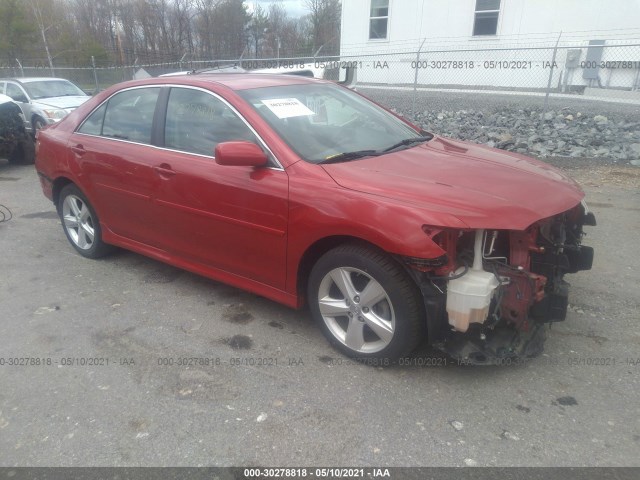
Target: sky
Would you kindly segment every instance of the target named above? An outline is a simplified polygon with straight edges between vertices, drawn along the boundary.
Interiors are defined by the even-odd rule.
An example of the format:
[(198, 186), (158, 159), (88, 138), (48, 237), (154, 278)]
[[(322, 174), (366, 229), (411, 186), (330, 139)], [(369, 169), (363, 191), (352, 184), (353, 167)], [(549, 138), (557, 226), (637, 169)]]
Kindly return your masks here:
[[(304, 0), (283, 0), (282, 3), (290, 17), (296, 18), (307, 14), (308, 12), (305, 8)], [(249, 11), (252, 11), (254, 4), (261, 4), (264, 9), (267, 9), (272, 0), (245, 0), (245, 2), (249, 7)]]

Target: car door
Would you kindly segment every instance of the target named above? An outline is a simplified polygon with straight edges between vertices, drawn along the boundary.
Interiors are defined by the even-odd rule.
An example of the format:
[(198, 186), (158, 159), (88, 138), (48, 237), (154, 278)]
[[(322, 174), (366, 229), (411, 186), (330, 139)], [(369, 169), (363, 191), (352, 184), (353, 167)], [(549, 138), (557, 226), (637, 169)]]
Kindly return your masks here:
[(102, 223), (117, 235), (152, 246), (162, 248), (162, 237), (157, 234), (163, 230), (162, 220), (153, 201), (153, 194), (159, 180), (154, 170), (155, 165), (159, 163), (159, 150), (151, 145), (154, 116), (161, 87), (145, 87), (125, 90), (116, 94), (91, 113), (70, 138), (69, 145), (80, 171), (81, 187), (85, 188), (99, 215)]
[(184, 87), (172, 87), (168, 99), (163, 143), (167, 151), (156, 163), (156, 174), (160, 180), (156, 196), (165, 224), (163, 231), (170, 243), (169, 247), (180, 256), (192, 261), (239, 275), (282, 289), (285, 285), (288, 206), (288, 176), (276, 162), (266, 167), (222, 166), (215, 163), (214, 150), (218, 143), (234, 140), (252, 141), (267, 149), (240, 115), (221, 97), (200, 89)]

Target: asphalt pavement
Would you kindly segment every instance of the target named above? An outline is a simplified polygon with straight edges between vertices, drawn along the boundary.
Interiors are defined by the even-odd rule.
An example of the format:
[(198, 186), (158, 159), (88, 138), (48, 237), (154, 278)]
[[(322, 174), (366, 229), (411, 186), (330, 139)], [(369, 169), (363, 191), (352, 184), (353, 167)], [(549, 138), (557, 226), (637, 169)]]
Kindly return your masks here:
[(0, 203), (10, 209), (14, 218), (0, 225), (0, 466), (372, 466), (640, 466), (640, 241), (640, 168), (611, 166), (604, 172), (579, 169), (570, 171), (585, 182), (588, 200), (599, 224), (589, 229), (585, 243), (596, 248), (594, 270), (571, 275), (571, 307), (566, 321), (552, 325), (543, 356), (519, 366), (464, 367), (424, 347), (403, 365), (379, 368), (353, 363), (330, 348), (306, 311), (295, 311), (270, 301), (123, 250), (96, 262), (82, 258), (68, 244), (52, 204), (43, 196), (33, 166), (12, 166), (0, 159)]

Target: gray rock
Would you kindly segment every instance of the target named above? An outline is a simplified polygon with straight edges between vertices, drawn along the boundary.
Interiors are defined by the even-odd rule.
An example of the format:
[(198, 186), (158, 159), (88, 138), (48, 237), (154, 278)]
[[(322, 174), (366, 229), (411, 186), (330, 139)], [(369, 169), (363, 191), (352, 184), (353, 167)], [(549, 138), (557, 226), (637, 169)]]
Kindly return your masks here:
[(586, 148), (582, 147), (574, 147), (571, 151), (570, 156), (573, 157), (580, 157), (584, 156), (585, 152), (586, 152)]
[(454, 420), (454, 421), (449, 422), (453, 428), (457, 431), (459, 431), (463, 430), (464, 426), (464, 425), (462, 422)]
[(609, 117), (602, 115), (590, 115), (564, 108), (558, 111), (543, 112), (533, 109), (518, 109), (514, 107), (504, 107), (492, 112), (485, 112), (469, 110), (447, 111), (424, 111), (415, 115), (413, 121), (427, 130), (449, 137), (480, 143), (510, 151), (541, 156), (567, 156), (605, 158), (618, 161), (640, 160), (640, 122), (623, 118)]

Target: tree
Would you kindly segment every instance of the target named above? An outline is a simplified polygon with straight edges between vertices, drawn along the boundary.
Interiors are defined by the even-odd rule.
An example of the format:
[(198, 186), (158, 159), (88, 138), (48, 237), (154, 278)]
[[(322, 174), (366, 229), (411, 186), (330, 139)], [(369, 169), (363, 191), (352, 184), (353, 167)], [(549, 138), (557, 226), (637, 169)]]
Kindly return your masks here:
[(253, 52), (254, 58), (260, 58), (260, 47), (266, 31), (268, 30), (269, 20), (268, 16), (260, 4), (257, 4), (249, 19), (247, 31), (248, 31), (249, 43), (249, 48), (253, 47)]
[(305, 0), (305, 5), (309, 12), (310, 21), (312, 30), (313, 46), (314, 49), (323, 48), (323, 54), (334, 54), (339, 53), (341, 12), (341, 7), (340, 0)]
[(29, 52), (29, 46), (33, 45), (37, 40), (37, 31), (34, 24), (30, 21), (31, 16), (22, 0), (0, 0), (0, 57), (8, 64), (15, 64), (16, 59), (25, 58), (25, 54)]
[(187, 55), (191, 61), (199, 57), (211, 60), (239, 58), (243, 53), (257, 57), (289, 57), (309, 53), (323, 45), (323, 54), (338, 52), (340, 20), (340, 0), (306, 0), (310, 14), (300, 19), (293, 19), (288, 16), (282, 0), (275, 0), (265, 9), (259, 5), (249, 14), (246, 4), (249, 0), (0, 0), (0, 60), (13, 65), (17, 57), (27, 66), (48, 64), (48, 56), (55, 66), (90, 66), (92, 56), (100, 66), (119, 64), (127, 65), (168, 62), (177, 62)]

